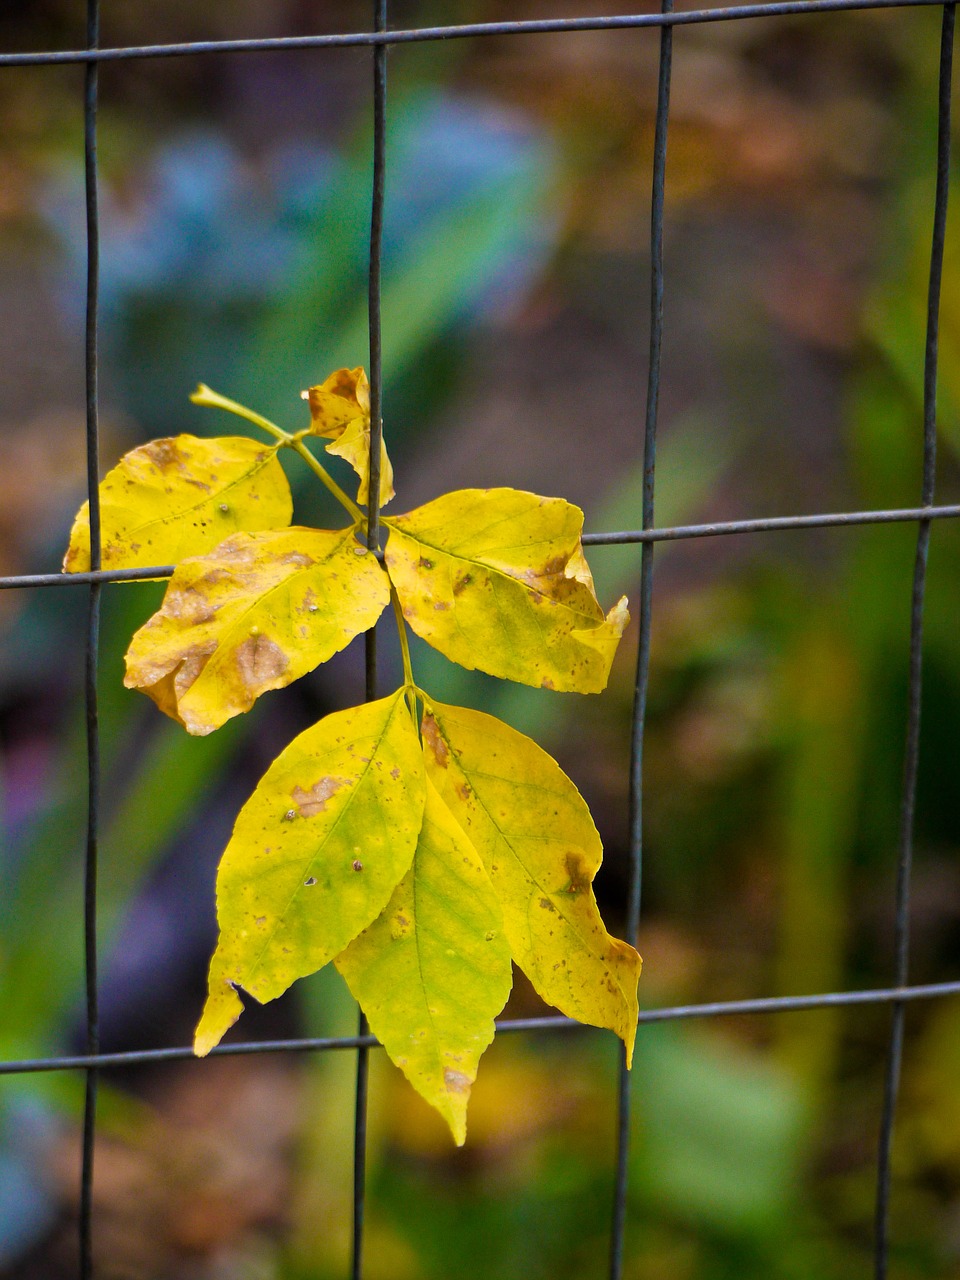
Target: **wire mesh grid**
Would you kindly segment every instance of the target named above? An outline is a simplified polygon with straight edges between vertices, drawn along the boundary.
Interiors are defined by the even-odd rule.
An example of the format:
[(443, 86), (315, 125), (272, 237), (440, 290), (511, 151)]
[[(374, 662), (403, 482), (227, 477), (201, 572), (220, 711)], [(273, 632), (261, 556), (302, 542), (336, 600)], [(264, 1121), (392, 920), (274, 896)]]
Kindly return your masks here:
[[(649, 680), (654, 546), (656, 542), (783, 530), (910, 522), (918, 525), (910, 609), (909, 678), (897, 855), (894, 985), (884, 988), (642, 1009), (639, 1024), (880, 1004), (890, 1006), (891, 1018), (877, 1159), (873, 1269), (878, 1280), (888, 1275), (892, 1145), (907, 1004), (960, 994), (960, 981), (909, 985), (911, 878), (919, 755), (924, 605), (932, 521), (960, 517), (960, 505), (935, 505), (938, 328), (949, 186), (952, 81), (955, 5), (937, 0), (798, 0), (673, 11), (673, 0), (662, 0), (660, 13), (493, 22), (388, 30), (388, 0), (373, 0), (372, 29), (356, 33), (100, 48), (100, 0), (87, 0), (87, 46), (82, 50), (0, 53), (0, 67), (84, 64), (86, 255), (86, 431), (91, 571), (69, 575), (41, 574), (0, 578), (0, 589), (87, 585), (89, 589), (85, 650), (86, 745), (88, 768), (84, 904), (86, 1051), (80, 1055), (0, 1062), (0, 1076), (77, 1069), (85, 1074), (79, 1222), (79, 1277), (93, 1280), (93, 1188), (98, 1074), (101, 1069), (192, 1058), (192, 1049), (177, 1047), (110, 1053), (99, 1052), (97, 953), (97, 887), (100, 781), (97, 675), (101, 594), (103, 583), (171, 576), (173, 565), (102, 572), (99, 500), (98, 393), (98, 316), (99, 254), (97, 125), (99, 64), (140, 59), (368, 46), (372, 51), (373, 149), (368, 288), (371, 405), (370, 494), (378, 494), (382, 421), (381, 288), (387, 116), (387, 51), (394, 46), (458, 39), (651, 27), (659, 29), (659, 66), (651, 195), (650, 341), (643, 439), (643, 491), (640, 529), (584, 534), (585, 545), (641, 544), (640, 627), (632, 721), (630, 771), (630, 859), (626, 934), (635, 941), (640, 925), (643, 854), (643, 754)], [(931, 239), (923, 380), (923, 466), (920, 505), (912, 508), (850, 511), (657, 528), (654, 522), (655, 471), (664, 297), (664, 198), (674, 27), (798, 14), (927, 6), (942, 7), (937, 114), (936, 186)], [(377, 1044), (361, 1012), (356, 1036), (229, 1043), (213, 1049), (212, 1056), (349, 1050), (357, 1054), (351, 1277), (363, 1276), (368, 1053)], [(617, 1153), (610, 1236), (609, 1275), (614, 1280), (623, 1276), (631, 1102), (624, 1050), (620, 1049)], [(567, 1018), (546, 1016), (499, 1021), (498, 1034), (558, 1030), (579, 1025)], [(376, 698), (376, 630), (366, 636), (366, 699)], [(370, 509), (368, 546), (379, 551), (379, 512), (375, 496)]]

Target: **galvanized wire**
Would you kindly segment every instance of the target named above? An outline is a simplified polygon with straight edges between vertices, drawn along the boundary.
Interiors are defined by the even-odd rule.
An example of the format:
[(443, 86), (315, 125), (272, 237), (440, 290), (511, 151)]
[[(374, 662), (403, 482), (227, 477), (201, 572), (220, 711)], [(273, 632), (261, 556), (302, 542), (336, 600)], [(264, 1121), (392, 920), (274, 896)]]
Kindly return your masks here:
[[(382, 422), (382, 269), (386, 155), (386, 45), (380, 44), (373, 48), (373, 137), (371, 215), (368, 282), (368, 311), (371, 423), (369, 461), (367, 546), (371, 551), (380, 552), (379, 533)], [(354, 1126), (351, 1280), (362, 1280), (363, 1258), (363, 1238), (366, 1197), (366, 1163), (369, 1074), (368, 1022), (362, 1008), (358, 1015), (358, 1037)], [(366, 699), (372, 702), (377, 696), (377, 630), (375, 626), (365, 635)], [(387, 0), (373, 0), (374, 29), (378, 32), (385, 31), (387, 22)]]
[[(101, 569), (101, 536), (99, 490), (98, 351), (99, 238), (97, 127), (99, 68), (97, 62), (87, 62), (84, 79), (84, 132), (86, 243), (85, 393), (86, 403), (86, 459), (89, 508), (90, 571)], [(98, 659), (102, 584), (91, 580), (89, 591), (85, 660), (85, 719), (88, 795), (86, 846), (84, 861), (84, 940), (87, 1055), (94, 1058), (99, 1051), (99, 1013), (97, 961), (97, 891), (100, 793), (100, 748), (98, 698)], [(98, 1075), (95, 1065), (86, 1070), (82, 1135), (80, 1196), (78, 1234), (80, 1280), (93, 1280), (92, 1208)], [(94, 49), (99, 41), (99, 0), (87, 0), (87, 44)]]
[(247, 39), (213, 40), (123, 47), (98, 50), (67, 50), (0, 54), (0, 66), (60, 65), (73, 63), (117, 61), (230, 53), (234, 54), (276, 52), (322, 48), (347, 48), (424, 43), (457, 39), (538, 34), (557, 34), (601, 30), (622, 30), (691, 25), (781, 16), (797, 16), (843, 11), (896, 9), (942, 5), (942, 0), (777, 0), (771, 3), (747, 4), (669, 12), (558, 19), (541, 19), (461, 24), (397, 30)]
[[(86, 49), (0, 54), (0, 67), (84, 64), (84, 130), (87, 243), (87, 299), (85, 332), (87, 469), (90, 522), (90, 571), (73, 575), (35, 574), (0, 578), (0, 589), (85, 585), (89, 590), (85, 659), (88, 807), (84, 876), (84, 931), (87, 1050), (82, 1054), (0, 1062), (0, 1076), (81, 1069), (86, 1075), (81, 1167), (79, 1269), (81, 1280), (93, 1279), (92, 1212), (97, 1073), (103, 1069), (194, 1059), (189, 1046), (115, 1053), (100, 1053), (97, 999), (97, 855), (100, 801), (97, 672), (101, 586), (105, 583), (170, 577), (173, 565), (105, 571), (100, 568), (97, 311), (99, 267), (97, 132), (98, 68), (101, 63), (167, 57), (368, 46), (373, 52), (373, 144), (369, 287), (371, 417), (369, 547), (379, 555), (379, 482), (382, 400), (381, 270), (386, 148), (386, 56), (388, 47), (453, 39), (619, 29), (660, 28), (661, 42), (651, 206), (650, 348), (644, 434), (644, 481), (640, 529), (584, 534), (588, 546), (641, 544), (640, 631), (630, 764), (630, 872), (626, 931), (633, 942), (639, 925), (642, 878), (642, 764), (649, 668), (654, 543), (791, 530), (916, 522), (919, 526), (911, 608), (907, 731), (898, 845), (894, 986), (881, 989), (683, 1005), (641, 1011), (639, 1023), (890, 1004), (892, 1019), (878, 1157), (875, 1262), (877, 1280), (886, 1280), (889, 1252), (890, 1157), (903, 1045), (905, 1007), (912, 1002), (960, 996), (960, 981), (908, 986), (910, 886), (919, 748), (924, 597), (932, 521), (960, 517), (960, 505), (934, 505), (938, 313), (949, 183), (951, 77), (955, 5), (936, 0), (798, 0), (672, 12), (672, 0), (663, 0), (661, 13), (465, 24), (388, 31), (387, 0), (374, 0), (372, 31), (246, 40), (205, 41), (99, 49), (99, 0), (88, 0)], [(663, 326), (663, 206), (673, 29), (679, 26), (777, 16), (929, 6), (942, 6), (937, 173), (924, 373), (922, 490), (919, 507), (758, 518), (656, 528), (654, 524), (655, 451)], [(355, 1111), (352, 1279), (362, 1280), (368, 1069), (368, 1051), (378, 1045), (361, 1013), (357, 1036), (228, 1043), (214, 1048), (210, 1057), (349, 1049), (357, 1053), (357, 1090)], [(610, 1277), (619, 1280), (623, 1270), (630, 1124), (630, 1081), (622, 1057), (618, 1091), (618, 1144), (610, 1251)], [(569, 1018), (548, 1016), (498, 1022), (498, 1034), (585, 1030)], [(377, 697), (376, 633), (368, 635), (366, 655), (366, 697)]]
[[(911, 1003), (960, 996), (960, 979), (953, 982), (780, 997), (768, 997), (641, 1009), (637, 1025), (727, 1017), (782, 1014), (832, 1008), (851, 1008), (890, 1004), (896, 1001)], [(165, 1062), (190, 1061), (201, 1064), (190, 1045), (104, 1053), (92, 1057), (85, 1055), (65, 1055), (0, 1062), (0, 1076), (45, 1073), (66, 1070), (147, 1066)], [(306, 1053), (380, 1047), (378, 1040), (371, 1033), (357, 1036), (300, 1038), (279, 1040), (234, 1041), (218, 1045), (210, 1051), (209, 1057), (253, 1056), (280, 1053)], [(566, 1016), (555, 1015), (496, 1021), (496, 1035), (535, 1032), (581, 1032), (585, 1034), (603, 1034)]]
[[(939, 319), (948, 198), (951, 145), (951, 106), (955, 11), (954, 3), (943, 8), (938, 93), (938, 131), (935, 199), (929, 276), (923, 387), (923, 454), (921, 500), (924, 506), (933, 506), (936, 475), (936, 414)], [(924, 608), (931, 527), (929, 517), (919, 522), (911, 602), (908, 710), (900, 813), (895, 918), (895, 970), (897, 986), (907, 985), (909, 966), (911, 876), (912, 870), (917, 782), (919, 769)], [(889, 1258), (889, 1213), (893, 1133), (903, 1051), (905, 1006), (899, 999), (893, 1004), (879, 1143), (875, 1225), (875, 1280), (886, 1280)]]
[[(635, 530), (586, 533), (582, 535), (583, 545), (600, 546), (695, 539), (734, 535), (821, 528), (835, 528), (917, 522), (924, 520), (954, 519), (960, 517), (960, 503), (926, 507), (885, 509), (760, 518)], [(121, 582), (168, 578), (174, 573), (174, 565), (158, 565), (132, 569), (104, 570), (96, 572), (30, 574), (0, 577), (0, 590), (42, 587), (66, 587), (99, 582)]]
[[(672, 61), (673, 27), (664, 25), (660, 32), (660, 41), (651, 198), (651, 266), (649, 344), (643, 448), (642, 529), (648, 532), (654, 524), (655, 474), (663, 327), (664, 270), (663, 248), (665, 181)], [(642, 888), (643, 846), (643, 760), (652, 630), (653, 542), (647, 539), (641, 545), (639, 638), (632, 720), (629, 777), (629, 882), (626, 921), (627, 936), (632, 945), (638, 945)], [(617, 1149), (609, 1265), (610, 1280), (621, 1280), (623, 1270), (631, 1121), (631, 1082), (624, 1045), (620, 1045), (617, 1099)], [(673, 0), (662, 0), (662, 13), (672, 13)]]

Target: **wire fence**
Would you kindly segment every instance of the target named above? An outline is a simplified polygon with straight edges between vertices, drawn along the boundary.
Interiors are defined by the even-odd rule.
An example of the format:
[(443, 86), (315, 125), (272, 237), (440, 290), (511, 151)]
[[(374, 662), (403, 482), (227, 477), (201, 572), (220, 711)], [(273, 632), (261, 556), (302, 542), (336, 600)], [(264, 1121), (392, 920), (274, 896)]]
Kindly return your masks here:
[[(82, 1280), (93, 1280), (93, 1192), (98, 1073), (101, 1069), (192, 1058), (193, 1049), (180, 1047), (113, 1053), (99, 1052), (97, 953), (97, 880), (100, 815), (100, 747), (97, 676), (101, 595), (103, 583), (171, 576), (173, 565), (107, 572), (100, 569), (98, 382), (98, 307), (99, 263), (97, 120), (99, 64), (140, 59), (369, 46), (372, 52), (373, 145), (369, 272), (369, 360), (372, 418), (369, 547), (378, 552), (380, 435), (382, 429), (381, 272), (386, 168), (387, 52), (390, 47), (438, 41), (598, 30), (658, 28), (660, 48), (651, 199), (650, 345), (643, 437), (643, 493), (640, 529), (585, 534), (584, 544), (641, 544), (640, 629), (632, 723), (630, 771), (630, 857), (626, 935), (634, 942), (639, 932), (643, 859), (643, 751), (649, 681), (654, 547), (655, 542), (781, 530), (912, 522), (918, 526), (911, 599), (906, 737), (897, 846), (894, 984), (886, 988), (666, 1007), (641, 1011), (640, 1023), (889, 1004), (891, 1020), (877, 1156), (874, 1267), (877, 1280), (888, 1276), (892, 1143), (908, 1003), (960, 995), (960, 981), (909, 986), (911, 877), (919, 754), (924, 604), (932, 522), (960, 517), (960, 505), (935, 505), (938, 325), (949, 185), (952, 77), (955, 5), (937, 0), (795, 0), (673, 12), (673, 0), (662, 0), (661, 13), (479, 23), (388, 31), (388, 0), (374, 0), (372, 29), (356, 33), (100, 48), (100, 0), (87, 0), (87, 46), (83, 50), (0, 53), (0, 67), (84, 64), (86, 255), (86, 430), (91, 572), (70, 575), (44, 574), (0, 578), (0, 589), (88, 585), (89, 591), (85, 653), (88, 794), (84, 902), (86, 1053), (0, 1063), (0, 1076), (76, 1069), (85, 1073), (78, 1272)], [(664, 199), (674, 27), (694, 24), (841, 11), (942, 6), (935, 200), (931, 244), (923, 381), (923, 473), (919, 507), (854, 511), (657, 528), (655, 524), (655, 468), (665, 280), (663, 266)], [(211, 1056), (350, 1050), (357, 1053), (351, 1277), (362, 1280), (368, 1052), (377, 1045), (361, 1013), (357, 1036), (231, 1043), (213, 1049)], [(617, 1280), (623, 1275), (631, 1101), (624, 1051), (621, 1045), (616, 1173), (611, 1218), (609, 1276)], [(500, 1020), (497, 1034), (554, 1031), (580, 1025), (564, 1017)], [(367, 634), (366, 698), (376, 698), (376, 631)]]

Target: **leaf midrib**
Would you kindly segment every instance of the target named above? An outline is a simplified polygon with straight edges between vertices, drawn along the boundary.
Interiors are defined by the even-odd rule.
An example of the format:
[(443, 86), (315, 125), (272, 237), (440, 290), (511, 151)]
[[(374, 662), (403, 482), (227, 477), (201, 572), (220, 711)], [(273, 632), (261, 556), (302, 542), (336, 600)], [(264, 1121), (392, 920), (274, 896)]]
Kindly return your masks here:
[[(179, 509), (172, 514), (161, 515), (125, 531), (124, 536), (129, 538), (154, 525), (165, 526), (187, 516), (219, 498), (244, 481), (252, 478), (272, 460), (277, 458), (278, 448), (268, 448), (254, 466), (244, 472), (222, 488), (212, 492), (193, 505)], [(281, 468), (281, 474), (286, 478)]]
[[(272, 943), (277, 931), (289, 912), (292, 905), (303, 890), (302, 877), (307, 875), (334, 834), (345, 815), (354, 803), (361, 784), (373, 766), (374, 761), (392, 722), (397, 709), (397, 703), (403, 691), (399, 690), (394, 696), (395, 704), (385, 721), (383, 730), (378, 738), (367, 762), (364, 766), (346, 802), (329, 829), (317, 851), (306, 865), (301, 875), (301, 881), (291, 894), (282, 913), (278, 913), (275, 923), (269, 933), (265, 938), (256, 959), (247, 974), (247, 980), (251, 981), (263, 962), (266, 951)], [(362, 926), (354, 937), (358, 936), (366, 926)], [(390, 895), (396, 887), (395, 885), (390, 889)], [(354, 940), (351, 938), (346, 945)]]
[[(292, 571), (268, 588), (232, 618), (225, 626), (224, 630), (241, 626), (246, 618), (255, 610), (261, 609), (273, 594), (285, 588), (290, 588), (293, 581), (301, 575), (306, 575), (326, 565), (341, 549), (347, 538), (343, 538), (333, 547), (328, 555), (322, 560), (312, 560), (309, 566), (293, 566)], [(217, 646), (191, 686), (178, 700), (178, 705), (194, 691), (229, 642), (229, 637), (225, 635), (217, 641)], [(345, 535), (351, 533), (352, 529), (343, 530)], [(213, 620), (208, 624), (213, 628)], [(186, 629), (178, 634), (183, 635)], [(183, 659), (177, 658), (178, 663)]]
[[(582, 630), (592, 630), (604, 625), (605, 619), (600, 608), (601, 617), (598, 619), (575, 608), (565, 601), (560, 601), (533, 586), (521, 578), (485, 561), (446, 549), (425, 540), (420, 536), (395, 527), (390, 521), (384, 519), (383, 523), (389, 525), (391, 532), (410, 539), (414, 543), (449, 559), (479, 568), (490, 574), (520, 587), (539, 599), (564, 608), (576, 618), (583, 618), (590, 624)], [(454, 612), (456, 612), (456, 601), (454, 601)], [(575, 581), (564, 577), (565, 581)], [(390, 550), (388, 541), (387, 554)], [(573, 552), (568, 554), (568, 561)]]
[[(509, 838), (496, 821), (477, 790), (473, 787), (472, 792), (491, 824), (501, 836), (514, 857), (525, 873), (540, 892), (552, 901), (559, 896), (543, 886), (524, 861)], [(443, 737), (448, 748), (465, 780), (469, 782), (472, 775), (462, 766), (462, 757), (444, 732)], [(555, 904), (559, 913), (567, 924), (578, 936), (582, 936), (564, 910), (562, 901)], [(618, 988), (625, 1000), (629, 1004), (629, 996), (622, 986), (618, 973), (614, 969)], [(587, 945), (585, 949), (599, 960), (604, 962), (604, 954)], [(495, 778), (499, 775), (482, 774), (478, 771), (476, 776)], [(608, 937), (612, 937), (603, 925)], [(434, 719), (439, 725), (439, 721), (434, 714)], [(498, 778), (501, 782), (509, 780)]]

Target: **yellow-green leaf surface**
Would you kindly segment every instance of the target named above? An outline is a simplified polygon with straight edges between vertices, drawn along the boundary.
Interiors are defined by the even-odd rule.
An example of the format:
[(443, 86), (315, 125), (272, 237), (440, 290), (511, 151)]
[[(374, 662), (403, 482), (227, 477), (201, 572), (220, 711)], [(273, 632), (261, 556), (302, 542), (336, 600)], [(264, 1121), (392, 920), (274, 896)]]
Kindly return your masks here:
[(322, 663), (375, 623), (389, 599), (389, 581), (377, 559), (357, 542), (353, 529), (330, 531), (295, 527), (277, 531), (235, 534), (207, 555), (182, 561), (169, 584), (161, 609), (135, 634), (127, 654), (126, 687), (143, 689), (159, 707), (195, 735), (208, 734), (234, 715), (249, 710), (260, 693), (285, 686)]
[[(186, 556), (204, 554), (233, 533), (286, 527), (292, 518), (292, 500), (288, 482), (276, 455), (276, 448), (245, 437), (201, 438), (184, 435), (150, 442), (127, 453), (100, 483), (102, 568), (136, 568), (177, 562)], [(63, 568), (69, 573), (90, 569), (89, 504), (84, 503), (75, 519)]]
[(313, 973), (337, 955), (381, 913), (412, 862), (420, 831), (425, 793), (423, 753), (401, 690), (392, 697), (333, 714), (298, 736), (275, 760), (240, 813), (217, 874), (217, 910), (221, 936), (210, 967), (209, 994), (195, 1037), (195, 1052), (205, 1056), (241, 1014), (242, 1006), (236, 988), (242, 988), (262, 1003), (278, 996), (299, 978)]
[(604, 617), (580, 543), (583, 512), (565, 501), (510, 489), (470, 490), (452, 492), (407, 514), (384, 521), (390, 529), (385, 558), (407, 620), (415, 632), (449, 658), (467, 668), (528, 684), (564, 691), (598, 692), (606, 686), (612, 660), (628, 618), (625, 597)]
[[(360, 479), (357, 501), (365, 505), (369, 498), (369, 466), (371, 415), (369, 382), (363, 368), (343, 369), (333, 372), (322, 384), (310, 388), (304, 394), (310, 405), (312, 434), (332, 440), (325, 448), (329, 454), (339, 456), (349, 463)], [(381, 439), (380, 506), (386, 505), (395, 495), (392, 466)]]
[(430, 703), (422, 724), (428, 776), (481, 856), (503, 911), (504, 927), (514, 958), (544, 1000), (579, 1021), (613, 1030), (623, 1039), (631, 1061), (638, 1016), (637, 987), (642, 960), (631, 946), (609, 935), (602, 921), (591, 886), (602, 859), (602, 844), (585, 802), (555, 761), (532, 741), (495, 718), (480, 712)]
[(447, 1120), (458, 1146), (465, 1141), (467, 1104), (480, 1057), (494, 1037), (494, 1018), (506, 1002), (512, 982), (510, 949), (504, 935), (501, 909), (479, 855), (428, 779), (422, 831), (411, 868), (400, 883), (383, 914), (353, 942), (335, 962), (387, 1052), (417, 1090)]

